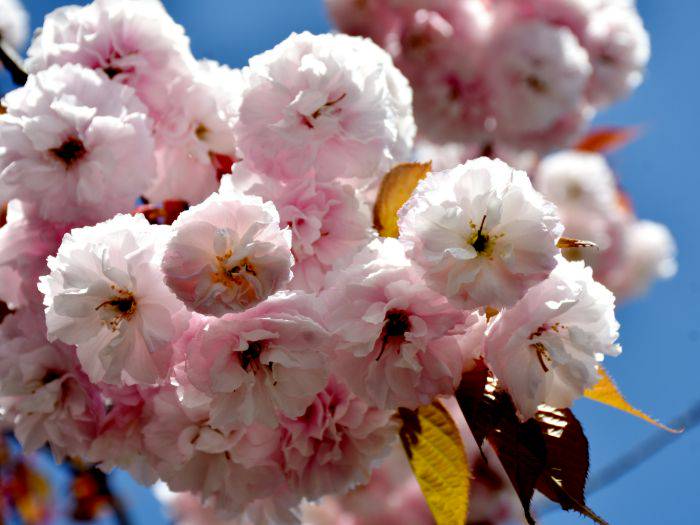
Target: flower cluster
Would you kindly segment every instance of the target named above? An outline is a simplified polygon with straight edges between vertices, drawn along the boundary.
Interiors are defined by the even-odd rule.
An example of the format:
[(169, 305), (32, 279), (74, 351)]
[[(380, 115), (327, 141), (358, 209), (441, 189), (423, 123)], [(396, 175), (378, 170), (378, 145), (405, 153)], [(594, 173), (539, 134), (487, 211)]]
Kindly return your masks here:
[[(621, 205), (604, 171), (573, 159), (574, 167), (598, 174), (561, 173), (554, 156), (540, 165), (534, 186), (526, 172), (485, 156), (427, 174), (398, 213), (399, 238), (382, 238), (373, 230), (369, 204), (386, 171), (411, 159), (415, 135), (411, 87), (388, 53), (369, 39), (345, 35), (296, 33), (240, 70), (193, 58), (184, 32), (156, 1), (96, 0), (89, 5), (64, 7), (50, 14), (28, 48), (28, 83), (3, 97), (0, 126), (0, 413), (27, 451), (48, 444), (58, 459), (75, 455), (106, 470), (119, 466), (145, 484), (161, 479), (172, 491), (192, 493), (225, 516), (257, 523), (298, 523), (300, 503), (343, 494), (364, 483), (397, 441), (397, 409), (412, 410), (455, 393), (464, 372), (485, 361), (526, 421), (540, 403), (565, 408), (595, 383), (603, 356), (619, 354), (613, 294), (592, 275), (624, 293), (673, 268), (671, 249), (661, 261), (649, 244), (664, 235), (648, 223), (629, 221), (623, 242), (611, 235), (608, 250), (622, 249), (629, 262), (588, 260), (594, 271), (558, 248), (563, 235), (577, 233), (577, 220), (598, 233), (613, 226), (610, 210)], [(512, 119), (506, 126), (558, 127), (582, 96), (606, 98), (596, 79), (608, 87), (621, 68), (595, 69), (568, 25), (544, 21), (534, 1), (521, 11), (508, 2), (469, 3), (434, 2), (436, 11), (416, 10), (417, 1), (379, 11), (377, 20), (399, 31), (415, 57), (395, 56), (403, 69), (436, 53), (447, 60), (464, 61), (441, 46), (462, 42), (446, 35), (455, 30), (502, 56), (488, 74), (511, 78), (510, 66), (551, 60), (542, 71), (532, 71), (535, 92), (562, 89), (566, 94), (531, 100), (501, 79), (502, 97), (523, 95), (526, 101), (488, 99)], [(574, 2), (557, 20), (579, 21), (579, 36), (606, 21), (575, 17)], [(399, 498), (425, 513), (414, 483)], [(412, 36), (397, 21), (398, 13), (415, 17)], [(534, 30), (537, 56), (520, 56)], [(372, 482), (400, 492), (401, 482)], [(625, 69), (629, 87), (640, 67)], [(600, 29), (600, 49), (612, 37)]]
[(350, 34), (368, 36), (388, 50), (414, 89), (416, 118), (422, 134), (436, 142), (469, 142), (478, 144), (481, 149), (508, 146), (545, 152), (565, 145), (584, 129), (596, 110), (625, 96), (641, 82), (650, 52), (649, 38), (632, 1), (606, 0), (409, 0), (326, 0), (333, 19), (341, 30)]

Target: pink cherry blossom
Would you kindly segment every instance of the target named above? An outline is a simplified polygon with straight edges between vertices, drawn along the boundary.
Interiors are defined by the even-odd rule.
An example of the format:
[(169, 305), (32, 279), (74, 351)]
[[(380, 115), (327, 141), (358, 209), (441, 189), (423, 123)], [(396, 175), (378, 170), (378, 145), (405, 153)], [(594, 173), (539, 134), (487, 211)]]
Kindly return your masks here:
[(677, 273), (676, 244), (671, 233), (667, 227), (662, 224), (646, 220), (636, 220), (626, 226), (623, 237), (620, 242), (622, 246), (622, 254), (618, 265), (614, 266), (604, 277), (604, 283), (620, 298), (625, 299), (644, 295), (649, 289), (655, 280), (672, 278)]
[(370, 179), (386, 172), (396, 163), (408, 159), (415, 132), (411, 109), (411, 91), (406, 80), (393, 65), (389, 56), (369, 40), (341, 35), (314, 35), (304, 33), (294, 34), (273, 49), (253, 58), (244, 73), (248, 84), (244, 91), (236, 131), (242, 157), (257, 171), (273, 177), (286, 179), (303, 177), (312, 168), (321, 180), (349, 179)]
[(0, 299), (14, 307), (28, 307), (41, 312), (43, 299), (37, 288), (39, 277), (47, 273), (46, 259), (57, 252), (63, 236), (70, 229), (63, 224), (47, 221), (37, 216), (29, 206), (23, 206), (17, 201), (13, 201), (11, 205), (15, 212), (8, 214), (8, 223), (0, 229), (0, 269), (8, 272), (8, 279), (0, 280)]
[(349, 263), (339, 265), (338, 270), (328, 275), (328, 287), (322, 296), (327, 312), (325, 323), (339, 338), (332, 364), (337, 375), (348, 382), (353, 392), (380, 408), (416, 407), (429, 403), (437, 394), (451, 394), (458, 385), (466, 356), (474, 357), (478, 349), (464, 348), (462, 336), (472, 328), (478, 330), (478, 316), (465, 313), (453, 308), (444, 297), (429, 289), (412, 268), (399, 242), (393, 239), (375, 240)]
[(351, 393), (349, 389), (338, 380), (331, 378), (327, 386), (317, 397), (302, 416), (295, 419), (283, 418), (281, 422), (281, 438), (282, 466), (287, 482), (295, 492), (312, 500), (328, 493), (343, 493), (368, 480), (372, 465), (388, 453), (388, 447), (395, 438), (397, 432), (390, 423), (391, 412), (383, 411), (369, 406)]
[(499, 131), (507, 136), (546, 130), (579, 107), (591, 73), (591, 68), (587, 53), (568, 28), (551, 26), (542, 22), (519, 22), (500, 28), (490, 50), (488, 79), (492, 95), (491, 102)]
[(159, 1), (115, 0), (96, 0), (85, 6), (68, 6), (57, 9), (46, 16), (42, 29), (36, 34), (28, 52), (26, 66), (30, 72), (36, 73), (54, 64), (80, 64), (88, 68), (102, 71), (116, 81), (131, 86), (149, 109), (153, 118), (158, 119), (168, 98), (170, 87), (175, 79), (188, 73), (195, 64), (184, 29), (172, 20)]
[(20, 198), (36, 206), (41, 217), (58, 222), (69, 222), (101, 220), (131, 209), (136, 199), (151, 182), (155, 173), (153, 141), (151, 137), (151, 124), (145, 108), (131, 89), (110, 80), (105, 76), (77, 65), (55, 66), (30, 77), (26, 85), (6, 95), (3, 101), (7, 113), (0, 115), (0, 140), (4, 147), (0, 151), (0, 195), (2, 199)]
[(504, 388), (508, 390), (523, 420), (531, 417), (541, 403), (557, 407), (567, 407), (598, 381), (598, 365), (605, 355), (616, 356), (622, 351), (616, 343), (619, 325), (614, 314), (614, 295), (602, 285), (593, 280), (592, 271), (580, 262), (569, 262), (559, 257), (558, 265), (547, 280), (535, 286), (516, 305), (501, 312), (489, 330), (485, 353), (488, 364)]
[(633, 4), (625, 2), (608, 2), (605, 6), (593, 12), (586, 30), (585, 41), (590, 54), (594, 72), (589, 91), (590, 100), (599, 105), (607, 105), (627, 95), (641, 83), (650, 55), (650, 41), (642, 21)]
[[(318, 323), (312, 296), (296, 292), (280, 294), (241, 314), (226, 316), (220, 319), (195, 319), (183, 341), (187, 379), (193, 386), (211, 399), (210, 421), (212, 426), (226, 430), (236, 426), (247, 425), (257, 422), (273, 427), (277, 425), (279, 412), (291, 418), (301, 415), (327, 383), (327, 357), (334, 341)], [(188, 402), (184, 392), (184, 403)]]
[(163, 260), (163, 270), (168, 287), (192, 310), (207, 315), (223, 316), (228, 313), (242, 311), (257, 304), (286, 285), (292, 277), (290, 270), (293, 263), (290, 230), (280, 228), (279, 214), (271, 202), (264, 202), (258, 197), (235, 192), (213, 193), (202, 203), (182, 213), (172, 226), (173, 235), (166, 248)]
[(34, 326), (35, 320), (26, 320), (27, 313), (18, 312), (3, 321), (0, 331), (0, 410), (3, 414), (3, 419), (12, 423), (15, 435), (27, 453), (35, 451), (47, 443), (58, 461), (86, 450), (96, 435), (98, 423), (103, 413), (98, 391), (81, 371), (72, 348), (59, 344), (49, 344), (42, 335), (41, 329), (30, 332), (22, 325)]
[(143, 427), (149, 420), (149, 403), (157, 392), (157, 388), (136, 386), (118, 387), (106, 384), (99, 384), (98, 386), (105, 410), (104, 416), (100, 419), (96, 432), (96, 436), (86, 451), (80, 451), (83, 457), (108, 472), (115, 468), (120, 468), (127, 471), (139, 482), (145, 484), (152, 484), (159, 478), (154, 468), (153, 456), (146, 450), (143, 433)]
[(199, 63), (192, 76), (179, 77), (173, 84), (172, 93), (168, 98), (169, 106), (157, 123), (155, 129), (158, 178), (146, 193), (148, 200), (159, 202), (165, 200), (183, 200), (192, 205), (199, 203), (218, 189), (220, 175), (214, 159), (225, 158), (231, 163), (236, 159), (236, 142), (233, 129), (237, 116), (243, 82), (240, 71), (209, 61)]
[[(257, 176), (246, 192), (258, 195), (273, 202), (280, 212), (280, 225), (288, 225), (292, 234), (292, 251), (295, 261), (292, 271), (294, 276), (289, 285), (291, 288), (318, 292), (323, 285), (326, 273), (331, 270), (336, 261), (349, 257), (362, 248), (371, 238), (369, 209), (361, 203), (361, 194), (351, 186), (315, 181), (312, 173), (305, 179), (284, 184), (263, 176)], [(231, 180), (241, 181), (241, 176), (252, 176), (241, 173), (241, 169), (237, 168)]]
[(279, 446), (280, 431), (260, 426), (256, 426), (230, 432), (222, 432), (209, 425), (206, 405), (185, 408), (179, 403), (174, 389), (165, 386), (154, 398), (151, 404), (152, 418), (143, 428), (147, 450), (156, 457), (156, 471), (172, 491), (190, 491), (200, 496), (203, 501), (209, 500), (215, 506), (230, 513), (243, 512), (248, 504), (254, 500), (273, 493), (283, 480), (279, 468), (274, 460), (274, 456)]
[(447, 171), (429, 174), (418, 186), (411, 198), (399, 212), (400, 239), (407, 246), (407, 255), (422, 271), (428, 284), (457, 304), (468, 308), (511, 305), (521, 298), (530, 287), (546, 278), (555, 265), (556, 243), (563, 231), (554, 206), (534, 190), (526, 174), (515, 170), (501, 161), (480, 158)]
[(103, 381), (114, 384), (155, 383), (164, 378), (171, 364), (171, 343), (185, 327), (184, 307), (164, 284), (160, 264), (165, 227), (149, 225), (142, 215), (133, 216), (120, 215), (93, 227), (75, 229), (65, 236), (56, 257), (50, 257), (48, 263), (50, 274), (42, 277), (39, 286), (44, 298), (49, 339), (77, 345), (77, 354), (83, 368), (93, 382)]

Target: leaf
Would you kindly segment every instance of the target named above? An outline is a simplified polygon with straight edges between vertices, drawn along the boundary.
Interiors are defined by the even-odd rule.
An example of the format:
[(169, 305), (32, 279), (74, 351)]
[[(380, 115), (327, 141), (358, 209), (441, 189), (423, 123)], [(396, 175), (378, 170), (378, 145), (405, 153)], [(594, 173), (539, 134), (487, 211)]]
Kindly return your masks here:
[(574, 510), (600, 524), (607, 523), (585, 505), (585, 489), (589, 465), (588, 441), (579, 422), (569, 409), (558, 409), (542, 405), (534, 418), (539, 424), (546, 447), (546, 466), (535, 487), (552, 501), (559, 503), (564, 510)]
[(234, 157), (227, 155), (213, 152), (209, 152), (209, 155), (212, 166), (215, 168), (216, 172), (217, 181), (220, 182), (222, 177), (227, 174), (231, 173), (233, 165), (236, 161)]
[(538, 425), (533, 418), (523, 423), (519, 421), (512, 403), (505, 393), (501, 392), (498, 396), (502, 400), (499, 404), (501, 418), (496, 428), (489, 434), (488, 439), (502, 464), (522, 504), (526, 519), (530, 525), (534, 525), (535, 521), (531, 513), (530, 505), (537, 483), (544, 474), (547, 466), (547, 457), (546, 446)]
[(374, 210), (374, 226), (382, 237), (399, 237), (397, 213), (409, 198), (420, 180), (424, 178), (431, 169), (431, 162), (424, 163), (413, 163), (399, 164), (385, 175), (380, 188)]
[(619, 128), (613, 127), (603, 128), (591, 132), (582, 139), (574, 148), (579, 151), (598, 153), (607, 153), (623, 147), (638, 136), (640, 131), (638, 127)]
[(530, 511), (531, 500), (536, 489), (560, 505), (564, 510), (576, 510), (600, 524), (606, 523), (585, 505), (585, 486), (589, 465), (588, 442), (579, 423), (569, 410), (541, 406), (534, 417), (524, 422), (520, 421), (510, 395), (499, 386), (484, 364), (480, 363), (473, 369), (465, 373), (455, 395), (477, 443), (481, 446), (485, 438), (489, 441), (502, 464), (521, 502), (528, 524), (536, 523)]
[(147, 203), (136, 208), (132, 214), (142, 213), (151, 224), (162, 224), (171, 225), (178, 217), (180, 213), (188, 209), (189, 205), (186, 201), (180, 200), (164, 200), (161, 206)]
[(486, 436), (496, 427), (499, 417), (496, 405), (497, 401), (495, 396), (486, 393), (490, 378), (489, 371), (483, 360), (479, 360), (471, 371), (464, 372), (460, 383), (455, 393), (455, 397), (463, 413), (478, 446), (481, 447)]
[(557, 243), (557, 247), (561, 249), (570, 248), (598, 248), (597, 244), (591, 241), (582, 240), (563, 237), (561, 237)]
[(470, 476), (467, 458), (458, 428), (446, 409), (438, 400), (415, 411), (400, 408), (398, 414), (402, 424), (399, 434), (413, 471), (430, 508), (437, 525), (465, 525), (468, 514)]
[(613, 380), (604, 368), (600, 365), (599, 369), (600, 381), (593, 387), (585, 391), (584, 396), (592, 400), (609, 406), (621, 411), (626, 412), (670, 433), (680, 433), (684, 430), (673, 429), (662, 424), (641, 411), (632, 406), (624, 397)]

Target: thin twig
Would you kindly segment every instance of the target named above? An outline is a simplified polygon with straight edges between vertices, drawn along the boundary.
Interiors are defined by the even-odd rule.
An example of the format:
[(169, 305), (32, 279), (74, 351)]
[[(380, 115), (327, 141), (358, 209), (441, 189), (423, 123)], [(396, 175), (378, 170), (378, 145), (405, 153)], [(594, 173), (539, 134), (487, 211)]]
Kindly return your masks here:
[[(657, 432), (618, 458), (614, 460), (591, 477), (588, 485), (587, 496), (606, 487), (631, 472), (681, 437), (700, 424), (700, 401), (697, 401), (694, 405), (673, 420), (669, 426), (673, 428), (682, 428), (686, 431), (682, 434), (672, 434), (662, 431)], [(559, 506), (551, 502), (547, 501), (537, 508), (537, 514), (541, 516), (558, 509)]]
[(19, 86), (25, 85), (28, 78), (28, 75), (24, 68), (22, 60), (14, 49), (9, 46), (4, 40), (0, 39), (0, 61), (10, 74), (14, 83)]

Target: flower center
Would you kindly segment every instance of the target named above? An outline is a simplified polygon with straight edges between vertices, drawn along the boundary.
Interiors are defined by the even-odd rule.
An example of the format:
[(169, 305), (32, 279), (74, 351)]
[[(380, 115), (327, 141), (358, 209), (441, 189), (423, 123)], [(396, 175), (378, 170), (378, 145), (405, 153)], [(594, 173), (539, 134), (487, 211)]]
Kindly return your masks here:
[(525, 78), (525, 82), (529, 88), (538, 93), (543, 94), (547, 93), (548, 89), (546, 83), (534, 75), (530, 75)]
[(63, 163), (67, 167), (69, 167), (85, 156), (87, 152), (82, 141), (75, 137), (69, 137), (61, 146), (49, 150), (52, 155)]
[(490, 256), (493, 251), (493, 240), (499, 236), (492, 237), (484, 231), (484, 227), (486, 218), (486, 215), (484, 215), (478, 228), (476, 226), (471, 220), (469, 224), (472, 231), (471, 235), (468, 240), (468, 244), (472, 246), (477, 253), (477, 255), (481, 255)]
[(235, 292), (239, 303), (243, 306), (257, 302), (260, 299), (255, 284), (257, 281), (257, 269), (248, 258), (244, 258), (231, 264), (232, 251), (228, 250), (224, 255), (216, 257), (218, 267), (217, 272), (212, 274), (212, 282), (221, 284)]
[[(239, 353), (240, 366), (247, 372), (255, 374), (259, 372), (262, 369), (263, 365), (260, 361), (260, 356), (266, 347), (264, 341), (251, 341), (245, 351)], [(266, 366), (270, 371), (272, 368), (272, 364), (268, 363)]]
[[(300, 115), (302, 124), (308, 128), (311, 129), (315, 128), (313, 121), (317, 119), (321, 116), (326, 114), (330, 112), (334, 106), (344, 99), (347, 95), (343, 93), (336, 98), (330, 100), (315, 110), (310, 116), (304, 115)], [(339, 113), (341, 110), (340, 108), (336, 108), (332, 111), (335, 113)]]
[(381, 335), (381, 346), (379, 354), (376, 359), (376, 362), (380, 360), (387, 346), (390, 342), (396, 342), (400, 346), (404, 339), (406, 332), (410, 331), (411, 325), (409, 315), (405, 310), (395, 309), (391, 309), (386, 314), (384, 324)]
[(208, 135), (209, 131), (209, 130), (203, 123), (199, 123), (195, 130), (195, 135), (199, 141), (205, 141)]
[(111, 65), (104, 68), (103, 67), (103, 72), (111, 79), (113, 79), (118, 75), (122, 73), (123, 71), (121, 68)]
[[(549, 371), (549, 367), (547, 365), (552, 363), (552, 359), (549, 352), (546, 347), (542, 342), (534, 342), (528, 346), (535, 352), (541, 367), (545, 373)], [(532, 341), (550, 331), (557, 333), (564, 327), (558, 322), (551, 324), (545, 323), (539, 327), (532, 333), (527, 338)]]
[[(97, 306), (95, 309), (104, 312), (103, 320), (112, 331), (116, 331), (122, 320), (128, 320), (132, 318), (136, 311), (137, 307), (137, 303), (135, 297), (130, 292), (123, 290), (116, 290), (118, 294)], [(113, 290), (116, 287), (112, 286)]]

